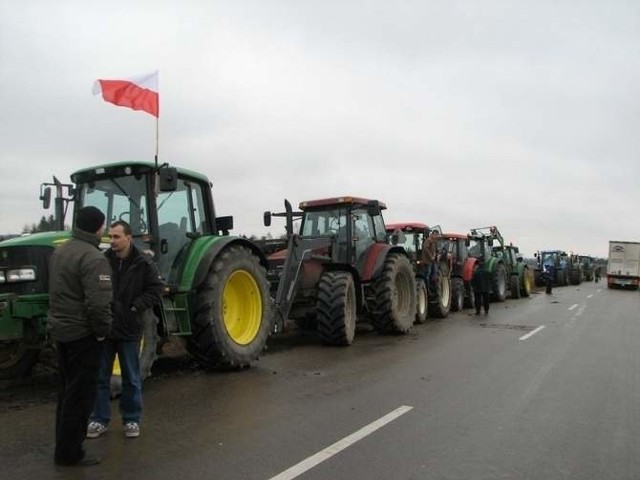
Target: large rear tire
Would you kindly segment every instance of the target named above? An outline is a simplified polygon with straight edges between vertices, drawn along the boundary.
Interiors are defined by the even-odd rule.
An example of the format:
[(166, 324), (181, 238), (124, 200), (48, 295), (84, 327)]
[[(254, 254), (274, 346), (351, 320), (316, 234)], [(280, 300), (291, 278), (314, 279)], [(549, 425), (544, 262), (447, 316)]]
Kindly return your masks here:
[(433, 292), (433, 285), (432, 287), (432, 291), (434, 298), (432, 298), (429, 304), (429, 316), (437, 318), (444, 318), (448, 316), (451, 308), (451, 279), (449, 270), (445, 263), (439, 263), (438, 268), (438, 280), (435, 286), (435, 292)]
[(373, 289), (371, 322), (379, 333), (405, 333), (410, 330), (414, 322), (416, 310), (416, 294), (415, 279), (412, 265), (406, 256), (398, 253), (391, 253), (387, 257), (380, 273), (373, 283)]
[(423, 324), (427, 321), (428, 313), (428, 292), (427, 287), (425, 281), (421, 278), (416, 278), (416, 313), (415, 324)]
[(357, 317), (356, 293), (352, 275), (347, 272), (336, 272), (325, 272), (320, 279), (318, 289), (317, 312), (317, 324), (318, 332), (323, 343), (331, 345), (342, 346), (351, 345), (354, 340)]
[(491, 281), (492, 283), (492, 295), (494, 300), (498, 302), (504, 302), (506, 298), (506, 289), (507, 281), (506, 270), (503, 264), (497, 264), (494, 270)]
[(248, 366), (259, 357), (265, 347), (270, 329), (270, 301), (269, 288), (264, 267), (260, 263), (258, 257), (245, 246), (232, 245), (221, 252), (213, 261), (207, 279), (198, 289), (192, 304), (192, 335), (188, 338), (187, 347), (190, 353), (211, 366), (226, 368), (242, 368)]
[(465, 298), (464, 283), (461, 278), (451, 278), (452, 292), (451, 311), (457, 312), (463, 310), (464, 306), (464, 296)]
[(517, 299), (521, 298), (520, 281), (520, 280), (517, 274), (515, 274), (510, 276), (510, 286), (511, 298), (516, 299)]

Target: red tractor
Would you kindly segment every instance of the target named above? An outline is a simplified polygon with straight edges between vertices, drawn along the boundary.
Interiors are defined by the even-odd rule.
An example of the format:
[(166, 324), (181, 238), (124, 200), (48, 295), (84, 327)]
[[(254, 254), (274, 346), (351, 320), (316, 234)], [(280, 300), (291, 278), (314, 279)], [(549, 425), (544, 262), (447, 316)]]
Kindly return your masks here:
[(435, 273), (426, 271), (426, 267), (420, 261), (421, 253), (424, 241), (434, 232), (439, 233), (439, 228), (430, 229), (426, 224), (417, 222), (397, 223), (387, 224), (386, 229), (392, 244), (402, 246), (409, 254), (416, 276), (417, 300), (416, 323), (424, 323), (428, 317), (445, 318), (449, 313), (451, 306), (451, 276), (450, 259), (447, 253), (438, 249), (436, 261), (437, 268)]
[[(349, 345), (353, 342), (357, 319), (366, 320), (380, 333), (407, 333), (413, 325), (416, 311), (416, 290), (414, 272), (405, 248), (389, 244), (382, 214), (385, 204), (376, 200), (348, 196), (301, 202), (299, 212), (293, 212), (290, 203), (285, 200), (285, 213), (264, 212), (264, 224), (269, 227), (272, 215), (286, 217), (287, 249), (270, 255), (271, 282), (278, 282), (275, 289), (273, 329), (275, 333), (283, 329), (289, 319), (297, 321), (299, 326), (315, 326), (323, 342), (332, 345)], [(293, 219), (300, 219), (299, 233), (293, 233)]]
[(468, 249), (470, 244), (470, 241), (467, 234), (445, 232), (440, 235), (438, 241), (438, 247), (439, 251), (443, 250), (447, 252), (450, 259), (451, 271), (451, 311), (460, 311), (464, 308), (474, 308), (475, 304), (473, 290), (471, 283), (473, 272), (477, 259), (469, 255)]

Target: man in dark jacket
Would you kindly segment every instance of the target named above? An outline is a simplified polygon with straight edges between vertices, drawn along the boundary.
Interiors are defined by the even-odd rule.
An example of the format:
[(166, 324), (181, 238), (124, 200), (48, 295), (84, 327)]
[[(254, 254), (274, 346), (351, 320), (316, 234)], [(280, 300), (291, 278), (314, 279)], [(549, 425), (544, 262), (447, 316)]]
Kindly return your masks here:
[(479, 315), (482, 307), (484, 307), (484, 312), (486, 316), (489, 312), (491, 287), (491, 280), (489, 272), (486, 271), (485, 265), (483, 257), (479, 257), (474, 268), (472, 279), (472, 286), (474, 291), (474, 295), (476, 315)]
[(71, 240), (63, 244), (53, 252), (50, 262), (50, 287), (48, 321), (49, 334), (56, 345), (59, 376), (59, 388), (56, 418), (56, 435), (55, 464), (66, 466), (78, 465), (85, 466), (97, 464), (99, 459), (86, 455), (82, 446), (86, 434), (87, 422), (93, 406), (104, 338), (109, 334), (112, 320), (111, 311), (112, 292), (111, 269), (108, 262), (98, 248), (103, 230), (105, 216), (96, 207), (85, 207), (78, 210)]
[(112, 248), (105, 254), (113, 270), (114, 304), (114, 317), (112, 330), (105, 344), (94, 407), (87, 430), (87, 438), (97, 438), (106, 432), (111, 418), (110, 405), (110, 383), (116, 352), (120, 365), (122, 380), (122, 393), (120, 399), (120, 405), (124, 434), (128, 438), (138, 437), (140, 433), (140, 420), (142, 409), (142, 382), (140, 374), (139, 353), (143, 330), (143, 314), (159, 302), (164, 284), (152, 259), (133, 244), (131, 228), (125, 221), (117, 221), (111, 225), (109, 234)]

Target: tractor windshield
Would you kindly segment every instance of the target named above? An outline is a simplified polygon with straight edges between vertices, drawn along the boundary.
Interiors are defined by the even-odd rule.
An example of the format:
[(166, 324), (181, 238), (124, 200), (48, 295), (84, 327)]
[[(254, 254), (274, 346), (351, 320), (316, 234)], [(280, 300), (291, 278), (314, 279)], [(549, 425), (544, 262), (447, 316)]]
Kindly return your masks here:
[(329, 210), (322, 210), (306, 211), (303, 217), (301, 227), (301, 236), (305, 237), (328, 236), (334, 235), (346, 237), (346, 230), (348, 226), (347, 221), (347, 207), (337, 207)]
[(149, 222), (148, 215), (147, 194), (145, 177), (123, 176), (124, 177), (107, 178), (83, 184), (78, 185), (79, 193), (79, 204), (83, 206), (93, 206), (105, 213), (107, 226), (118, 220), (123, 220), (130, 224), (134, 237), (149, 233), (148, 229)]
[(556, 254), (552, 252), (547, 252), (549, 253), (543, 253), (541, 257), (541, 261), (542, 265), (555, 265), (556, 255)]
[(468, 254), (473, 257), (478, 258), (482, 256), (487, 259), (491, 256), (491, 251), (489, 246), (487, 242), (483, 239), (471, 238), (470, 243), (468, 249)]

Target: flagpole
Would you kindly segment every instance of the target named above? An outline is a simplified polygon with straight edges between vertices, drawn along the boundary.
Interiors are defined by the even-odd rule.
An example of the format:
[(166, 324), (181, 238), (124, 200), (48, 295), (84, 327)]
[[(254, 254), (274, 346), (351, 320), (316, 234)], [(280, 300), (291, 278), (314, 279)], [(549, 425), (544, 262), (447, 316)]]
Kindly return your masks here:
[(155, 165), (156, 171), (158, 168), (158, 164), (159, 144), (159, 117), (160, 116), (156, 117), (156, 128), (155, 149)]

